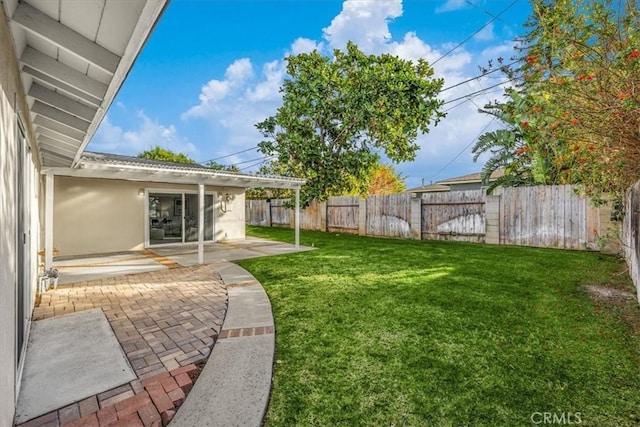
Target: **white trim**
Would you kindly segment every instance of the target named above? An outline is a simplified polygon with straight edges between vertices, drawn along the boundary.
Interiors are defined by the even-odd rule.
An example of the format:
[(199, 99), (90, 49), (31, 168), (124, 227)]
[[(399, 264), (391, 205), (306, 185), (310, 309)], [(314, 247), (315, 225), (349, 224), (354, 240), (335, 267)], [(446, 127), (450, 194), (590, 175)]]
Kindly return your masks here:
[(198, 264), (204, 264), (204, 241), (205, 205), (204, 184), (198, 184)]
[(214, 186), (244, 188), (252, 188), (261, 187), (295, 189), (305, 184), (306, 180), (297, 178), (276, 177), (227, 173), (205, 169), (193, 169), (173, 167), (161, 167), (139, 164), (134, 165), (128, 164), (104, 164), (82, 161), (79, 168), (53, 167), (43, 168), (42, 173), (51, 173), (55, 175), (76, 177), (110, 179), (179, 184), (194, 184), (203, 183), (208, 186)]
[(45, 179), (45, 269), (53, 268), (53, 218), (54, 196), (54, 175), (48, 172)]
[(300, 245), (300, 188), (296, 188), (295, 191), (295, 248), (298, 249)]

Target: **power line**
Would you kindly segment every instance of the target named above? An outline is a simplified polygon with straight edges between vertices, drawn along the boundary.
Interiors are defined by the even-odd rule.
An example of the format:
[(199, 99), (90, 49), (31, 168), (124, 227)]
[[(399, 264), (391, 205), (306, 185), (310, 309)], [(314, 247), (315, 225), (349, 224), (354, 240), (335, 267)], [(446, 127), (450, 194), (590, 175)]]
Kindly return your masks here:
[(256, 145), (255, 147), (247, 149), (237, 152), (223, 156), (202, 162), (203, 164), (209, 163), (222, 159), (234, 156), (240, 154), (258, 149), (258, 148)]
[(440, 93), (441, 93), (454, 88), (479, 79), (483, 77), (498, 71), (500, 71), (505, 67), (509, 67), (514, 64), (518, 62), (519, 61), (514, 61), (510, 63), (505, 65), (501, 65), (501, 66), (492, 70), (475, 77), (469, 79), (455, 84), (446, 88), (442, 89)]
[(233, 166), (237, 166), (243, 164), (249, 163), (260, 160), (270, 157), (274, 157), (272, 156), (262, 156), (264, 157), (256, 158), (252, 159), (241, 162), (240, 162), (233, 164)]
[(446, 101), (441, 105), (445, 105), (462, 99), (466, 99), (472, 96), (475, 96), (487, 91), (490, 89), (497, 87), (515, 80), (518, 78), (514, 77), (505, 81), (485, 88), (480, 90), (451, 100)]
[(471, 39), (476, 35), (482, 31), (483, 29), (496, 20), (503, 14), (516, 4), (520, 0), (515, 0), (499, 13), (487, 22), (481, 27), (476, 31), (464, 40), (452, 48), (444, 54), (437, 59), (437, 60), (430, 64), (430, 67), (434, 65)]
[(269, 156), (259, 160), (259, 161), (248, 166), (246, 166), (238, 170), (241, 171), (246, 170), (254, 167), (263, 163), (265, 163), (273, 159), (274, 158), (278, 156), (274, 155), (273, 156)]
[(496, 119), (494, 116), (484, 127), (478, 134), (477, 136), (473, 138), (471, 142), (466, 146), (444, 166), (433, 175), (428, 181), (431, 181), (449, 166), (467, 150), (471, 147), (471, 146), (485, 131)]

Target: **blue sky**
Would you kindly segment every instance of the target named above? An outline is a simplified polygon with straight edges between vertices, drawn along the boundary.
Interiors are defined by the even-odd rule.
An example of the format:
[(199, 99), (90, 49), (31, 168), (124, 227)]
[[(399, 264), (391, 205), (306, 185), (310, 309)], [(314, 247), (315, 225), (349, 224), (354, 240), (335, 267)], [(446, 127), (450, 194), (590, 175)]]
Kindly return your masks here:
[[(285, 76), (284, 58), (288, 55), (317, 49), (326, 54), (352, 40), (366, 53), (391, 53), (407, 59), (425, 58), (432, 63), (453, 47), (470, 36), (503, 10), (507, 10), (468, 41), (435, 64), (436, 76), (445, 78), (445, 87), (479, 76), (478, 66), (498, 57), (509, 59), (513, 54), (514, 38), (524, 33), (523, 24), (531, 11), (528, 0), (486, 0), (277, 0), (173, 0), (158, 23), (90, 145), (89, 150), (133, 155), (156, 145), (180, 152), (202, 162), (242, 151), (248, 151), (219, 160), (223, 163), (236, 164), (246, 172), (252, 172), (259, 166), (254, 160), (264, 156), (252, 149), (262, 138), (253, 125), (276, 112), (281, 100), (279, 88)], [(502, 89), (496, 88), (468, 101), (447, 103), (448, 116), (428, 134), (419, 136), (420, 149), (416, 161), (395, 165), (410, 187), (480, 170), (483, 162), (473, 163), (469, 148), (483, 130), (498, 126), (489, 117), (476, 111), (479, 107), (501, 96)], [(440, 95), (446, 102), (497, 84), (504, 78), (495, 74), (461, 85)]]

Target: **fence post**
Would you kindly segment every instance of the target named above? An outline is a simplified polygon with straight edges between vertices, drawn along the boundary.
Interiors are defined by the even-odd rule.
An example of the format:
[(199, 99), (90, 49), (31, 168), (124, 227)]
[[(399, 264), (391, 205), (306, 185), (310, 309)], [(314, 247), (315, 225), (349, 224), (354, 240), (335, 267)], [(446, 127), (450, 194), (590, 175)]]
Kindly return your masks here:
[(412, 238), (418, 240), (422, 240), (422, 209), (421, 198), (419, 194), (412, 193), (410, 200), (410, 226)]
[(327, 231), (327, 203), (326, 201), (324, 202), (318, 203), (319, 225), (319, 230), (325, 232)]
[(367, 203), (366, 199), (360, 199), (359, 204), (359, 213), (358, 230), (358, 234), (362, 236), (366, 236), (367, 208)]
[(490, 244), (500, 244), (500, 195), (487, 195), (485, 199), (485, 243)]
[(271, 204), (271, 200), (267, 199), (265, 203), (266, 203), (265, 214), (265, 226), (267, 227), (271, 227), (272, 225)]

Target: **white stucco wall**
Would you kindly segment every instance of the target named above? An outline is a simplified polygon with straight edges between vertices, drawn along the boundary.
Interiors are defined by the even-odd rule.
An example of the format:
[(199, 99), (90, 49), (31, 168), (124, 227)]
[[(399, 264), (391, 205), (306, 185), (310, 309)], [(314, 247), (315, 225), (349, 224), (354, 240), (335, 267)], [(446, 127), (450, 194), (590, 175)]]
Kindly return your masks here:
[[(4, 9), (0, 6), (0, 426), (10, 426), (13, 422), (17, 386), (16, 329), (17, 251), (16, 179), (18, 159), (18, 136), (17, 129), (18, 113), (23, 120), (28, 140), (33, 141), (33, 134), (22, 84)], [(38, 186), (37, 159), (32, 159), (27, 167), (34, 170), (33, 186), (25, 191), (25, 196), (35, 205), (27, 226), (31, 228), (31, 253), (27, 255), (27, 263), (33, 275), (37, 266), (38, 232), (39, 223), (35, 188)], [(28, 304), (26, 316), (30, 319), (35, 290), (34, 282), (25, 284), (29, 294), (25, 296)]]
[[(125, 251), (143, 249), (145, 240), (145, 228), (149, 225), (145, 214), (145, 197), (139, 194), (141, 189), (149, 189), (157, 192), (168, 191), (178, 191), (197, 192), (197, 185), (185, 185), (101, 179), (93, 179), (56, 176), (54, 188), (54, 219), (53, 242), (54, 248), (59, 250), (59, 256), (68, 256)], [(223, 203), (219, 198), (215, 198), (215, 220), (216, 240), (231, 239), (241, 239), (245, 238), (244, 209), (244, 188), (211, 187), (207, 186), (205, 192), (215, 192), (219, 195), (230, 194), (232, 199), (227, 205), (226, 212), (222, 211)]]
[(231, 197), (230, 201), (226, 203), (219, 197), (216, 203), (216, 224), (215, 228), (216, 232), (216, 241), (223, 240), (245, 239), (245, 190), (240, 188), (225, 188), (218, 189), (218, 193), (224, 199), (224, 194), (229, 194)]

